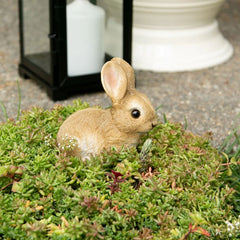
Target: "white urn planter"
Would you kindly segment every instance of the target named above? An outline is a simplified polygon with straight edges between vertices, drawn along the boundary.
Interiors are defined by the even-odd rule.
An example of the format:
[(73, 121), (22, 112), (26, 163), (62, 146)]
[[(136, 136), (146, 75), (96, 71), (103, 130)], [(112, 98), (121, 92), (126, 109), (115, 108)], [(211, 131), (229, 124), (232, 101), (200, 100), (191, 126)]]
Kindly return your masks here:
[[(134, 0), (133, 43), (132, 64), (135, 69), (151, 70), (156, 71), (187, 71), (200, 69), (210, 67), (227, 61), (233, 55), (233, 49), (230, 43), (224, 38), (219, 29), (216, 18), (225, 0)], [(121, 51), (119, 47), (122, 38), (121, 27), (121, 12), (122, 0), (99, 0), (98, 3), (106, 9), (107, 16), (106, 45), (106, 51), (112, 55), (121, 57)]]

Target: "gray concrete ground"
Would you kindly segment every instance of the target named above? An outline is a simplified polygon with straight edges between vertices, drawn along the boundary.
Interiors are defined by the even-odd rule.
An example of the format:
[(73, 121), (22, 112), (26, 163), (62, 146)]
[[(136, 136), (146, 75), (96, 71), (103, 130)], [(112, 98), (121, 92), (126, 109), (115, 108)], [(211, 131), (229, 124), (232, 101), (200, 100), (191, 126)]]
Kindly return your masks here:
[[(240, 0), (227, 0), (219, 16), (219, 24), (224, 36), (230, 41), (234, 48), (234, 55), (230, 60), (223, 64), (211, 68), (198, 71), (175, 73), (161, 73), (146, 71), (137, 71), (138, 89), (148, 95), (152, 101), (155, 107), (161, 106), (158, 112), (161, 120), (163, 112), (171, 120), (184, 123), (184, 119), (187, 118), (188, 129), (194, 133), (201, 135), (209, 131), (213, 133), (213, 145), (218, 146), (229, 133), (235, 122), (240, 125), (240, 28)], [(17, 79), (19, 79), (22, 99), (21, 104), (21, 109), (28, 109), (31, 105), (40, 106), (46, 109), (51, 109), (55, 103), (65, 104), (71, 104), (72, 100), (79, 97), (93, 105), (109, 106), (110, 102), (104, 93), (86, 94), (75, 96), (64, 101), (54, 102), (49, 99), (44, 89), (35, 82), (31, 80), (24, 80), (19, 78), (17, 69), (19, 60), (18, 10), (16, 0), (1, 0), (0, 9), (0, 100), (4, 103), (9, 117), (17, 117), (18, 102)], [(0, 121), (4, 121), (4, 114), (0, 108)]]

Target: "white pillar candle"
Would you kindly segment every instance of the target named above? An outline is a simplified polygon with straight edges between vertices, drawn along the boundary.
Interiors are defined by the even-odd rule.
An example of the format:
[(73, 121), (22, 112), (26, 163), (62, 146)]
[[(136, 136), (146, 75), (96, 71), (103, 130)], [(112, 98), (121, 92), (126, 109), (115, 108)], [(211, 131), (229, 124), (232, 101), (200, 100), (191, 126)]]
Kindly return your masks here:
[(73, 76), (91, 74), (100, 72), (100, 71), (104, 62), (105, 49), (104, 51), (105, 14), (104, 10), (98, 6), (92, 4), (87, 0), (76, 0), (71, 3), (67, 5), (67, 51), (68, 73), (69, 76)]

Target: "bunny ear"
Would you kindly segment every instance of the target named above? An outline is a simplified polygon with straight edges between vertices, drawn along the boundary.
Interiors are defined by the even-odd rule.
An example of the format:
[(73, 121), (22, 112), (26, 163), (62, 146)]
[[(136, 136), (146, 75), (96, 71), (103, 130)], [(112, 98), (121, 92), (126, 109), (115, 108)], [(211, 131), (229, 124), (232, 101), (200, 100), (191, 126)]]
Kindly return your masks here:
[(127, 78), (124, 70), (117, 64), (111, 61), (105, 63), (102, 69), (101, 74), (101, 79), (103, 87), (108, 96), (110, 97), (113, 103), (118, 103), (125, 95), (127, 91)]
[(126, 76), (127, 74), (128, 86), (128, 90), (135, 89), (135, 76), (134, 71), (130, 64), (129, 64), (124, 60), (122, 58), (118, 58), (116, 57), (111, 60), (112, 61), (118, 64), (122, 67), (125, 72)]

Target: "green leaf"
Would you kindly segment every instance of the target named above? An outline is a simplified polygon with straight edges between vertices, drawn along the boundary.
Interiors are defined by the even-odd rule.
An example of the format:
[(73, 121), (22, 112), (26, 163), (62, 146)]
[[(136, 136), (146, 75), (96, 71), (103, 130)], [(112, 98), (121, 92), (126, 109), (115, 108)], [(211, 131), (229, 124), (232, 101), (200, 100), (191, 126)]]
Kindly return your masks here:
[(196, 213), (192, 214), (194, 213), (189, 213), (190, 218), (195, 222), (193, 223), (199, 225), (208, 224), (208, 222), (202, 217), (200, 213)]
[(12, 192), (14, 192), (21, 193), (23, 189), (23, 185), (22, 182), (20, 182), (14, 181), (12, 185), (12, 190), (11, 188)]

